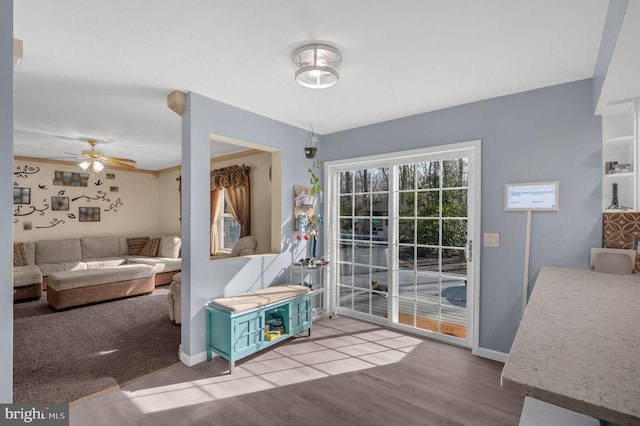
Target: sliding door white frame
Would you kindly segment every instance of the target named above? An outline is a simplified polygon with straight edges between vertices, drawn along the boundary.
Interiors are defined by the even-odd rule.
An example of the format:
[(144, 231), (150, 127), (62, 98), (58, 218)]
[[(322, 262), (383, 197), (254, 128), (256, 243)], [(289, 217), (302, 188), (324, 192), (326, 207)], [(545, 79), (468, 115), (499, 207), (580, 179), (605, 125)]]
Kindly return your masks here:
[[(427, 155), (452, 155), (464, 151), (469, 152), (470, 172), (469, 181), (475, 188), (473, 199), (469, 200), (468, 240), (472, 241), (468, 274), (470, 287), (470, 301), (467, 305), (467, 314), (472, 318), (471, 329), (466, 340), (454, 339), (434, 333), (424, 332), (427, 337), (472, 348), (473, 353), (477, 355), (479, 346), (480, 265), (481, 231), (481, 140), (464, 142), (390, 153), (325, 162), (324, 178), (325, 198), (325, 224), (324, 253), (328, 254), (332, 260), (336, 260), (339, 247), (339, 223), (337, 219), (339, 215), (339, 205), (335, 201), (339, 192), (339, 179), (340, 173), (351, 169), (387, 166), (391, 167)], [(337, 269), (333, 261), (327, 271), (327, 284), (330, 295), (331, 306), (327, 307), (331, 314), (337, 314)], [(391, 317), (386, 320), (382, 318), (376, 321), (392, 327), (406, 328), (393, 323)], [(394, 227), (390, 225), (389, 234), (390, 244), (395, 238)], [(390, 195), (396, 184), (390, 180)], [(390, 197), (390, 207), (394, 208), (394, 197)], [(413, 332), (422, 333), (414, 328)], [(357, 312), (352, 315), (358, 316)]]

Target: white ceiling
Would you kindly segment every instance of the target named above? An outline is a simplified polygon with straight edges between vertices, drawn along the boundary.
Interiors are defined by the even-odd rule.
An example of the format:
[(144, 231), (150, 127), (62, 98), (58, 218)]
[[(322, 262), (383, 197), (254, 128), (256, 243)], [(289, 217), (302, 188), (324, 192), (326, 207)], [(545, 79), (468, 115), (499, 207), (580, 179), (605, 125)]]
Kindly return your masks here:
[[(180, 164), (180, 118), (166, 106), (166, 97), (172, 90), (193, 91), (229, 104), (305, 129), (313, 125), (317, 133), (325, 134), (484, 99), (592, 77), (608, 4), (608, 0), (326, 0), (320, 1), (299, 0), (109, 0), (15, 0), (14, 35), (24, 41), (24, 61), (14, 74), (15, 96), (15, 156), (55, 157), (89, 148), (84, 140), (97, 137), (104, 155), (134, 158), (142, 169), (156, 170)], [(344, 59), (339, 83), (327, 90), (306, 89), (295, 82), (290, 57), (295, 47), (314, 41), (330, 43), (342, 51)]]

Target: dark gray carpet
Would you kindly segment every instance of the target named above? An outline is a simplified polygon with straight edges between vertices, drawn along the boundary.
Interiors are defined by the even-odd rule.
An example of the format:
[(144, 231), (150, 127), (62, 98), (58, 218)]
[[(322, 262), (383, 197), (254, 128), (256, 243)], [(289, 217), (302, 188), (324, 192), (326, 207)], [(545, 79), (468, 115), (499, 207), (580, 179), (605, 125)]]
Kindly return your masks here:
[(64, 310), (57, 312), (47, 304), (45, 295), (38, 301), (14, 304), (14, 403), (67, 403), (177, 363), (180, 340), (180, 327), (169, 320), (167, 298), (168, 286), (157, 287), (152, 294)]

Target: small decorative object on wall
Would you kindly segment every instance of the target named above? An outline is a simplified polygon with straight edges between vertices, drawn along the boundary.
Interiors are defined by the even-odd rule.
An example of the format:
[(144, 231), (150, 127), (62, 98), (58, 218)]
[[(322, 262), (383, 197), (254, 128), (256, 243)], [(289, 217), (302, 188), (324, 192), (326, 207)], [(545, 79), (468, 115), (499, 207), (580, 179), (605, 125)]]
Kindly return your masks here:
[(306, 235), (305, 229), (311, 217), (314, 213), (314, 204), (311, 200), (310, 195), (311, 188), (302, 186), (294, 186), (294, 191), (293, 195), (294, 201), (294, 209), (293, 213), (294, 221), (293, 223), (295, 231), (300, 231), (301, 233)]
[(28, 176), (39, 172), (41, 168), (26, 165), (23, 167), (17, 166), (15, 171), (14, 174), (15, 177), (24, 178), (28, 178)]
[(13, 190), (13, 199), (14, 199), (13, 203), (16, 204), (29, 204), (31, 203), (30, 196), (31, 190), (30, 188), (14, 187)]
[(100, 221), (100, 207), (79, 207), (79, 222), (96, 222)]
[(71, 186), (82, 187), (87, 187), (89, 178), (89, 173), (79, 173), (71, 172), (55, 171), (53, 185)]
[(99, 179), (93, 184), (96, 186), (101, 186), (103, 184), (101, 180)]
[(30, 221), (24, 221), (23, 224), (23, 229), (26, 230), (32, 230), (32, 222)]
[(52, 196), (51, 198), (51, 202), (52, 210), (55, 211), (68, 211), (69, 209), (69, 197), (62, 197)]
[(110, 192), (119, 192), (119, 187), (115, 186), (111, 186), (113, 187), (110, 187)]
[(115, 174), (111, 173), (106, 173), (106, 179), (115, 179)]
[(38, 185), (39, 189), (43, 189), (44, 190), (48, 189), (46, 184), (40, 184)]
[(68, 214), (67, 212), (67, 217), (70, 219), (75, 219), (76, 217), (77, 216), (73, 213), (69, 212)]

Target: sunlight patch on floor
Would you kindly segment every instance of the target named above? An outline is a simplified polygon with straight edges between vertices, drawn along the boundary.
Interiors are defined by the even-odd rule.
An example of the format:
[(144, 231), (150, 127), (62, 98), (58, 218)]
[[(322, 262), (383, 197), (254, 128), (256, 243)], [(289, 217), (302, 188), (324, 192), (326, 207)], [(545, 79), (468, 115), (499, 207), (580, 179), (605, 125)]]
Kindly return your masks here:
[(233, 375), (219, 368), (224, 361), (218, 358), (210, 361), (217, 375), (192, 381), (131, 391), (123, 390), (123, 394), (143, 413), (151, 413), (204, 403), (324, 378), (330, 376), (365, 370), (399, 362), (423, 340), (373, 325), (355, 334), (348, 334), (344, 330), (354, 319), (342, 318), (324, 319), (314, 323), (311, 338), (304, 333), (253, 357), (237, 362)]

